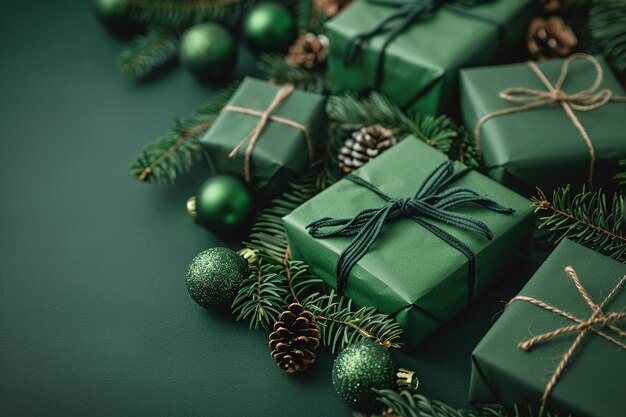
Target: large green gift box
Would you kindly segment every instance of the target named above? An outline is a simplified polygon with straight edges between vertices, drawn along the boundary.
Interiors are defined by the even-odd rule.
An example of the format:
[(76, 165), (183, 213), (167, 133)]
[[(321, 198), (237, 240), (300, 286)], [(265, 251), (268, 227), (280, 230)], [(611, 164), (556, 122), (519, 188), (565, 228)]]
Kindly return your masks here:
[[(408, 26), (384, 48), (385, 40), (403, 21), (388, 22), (388, 29), (366, 41), (353, 62), (344, 62), (344, 54), (351, 39), (374, 28), (384, 19), (402, 9), (407, 11), (410, 5), (419, 6), (433, 1), (385, 1), (395, 6), (382, 5), (383, 1), (369, 0), (358, 0), (326, 24), (325, 29), (329, 39), (329, 53), (328, 64), (334, 91), (350, 90), (360, 92), (379, 90), (394, 99), (400, 106), (427, 113), (448, 112), (456, 104), (458, 96), (458, 68), (490, 64), (504, 51), (520, 51), (522, 35), (533, 12), (534, 0), (499, 0), (479, 2), (475, 5), (462, 6), (453, 2), (448, 2), (434, 11), (413, 19)], [(380, 53), (384, 54), (384, 64), (379, 69), (378, 61)]]
[[(545, 409), (561, 416), (592, 417), (621, 417), (626, 415), (626, 400), (624, 380), (626, 373), (626, 337), (621, 336), (610, 327), (624, 333), (626, 318), (605, 321), (613, 313), (626, 314), (626, 288), (617, 289), (613, 297), (602, 307), (602, 303), (626, 274), (626, 265), (599, 254), (571, 241), (564, 239), (516, 297), (511, 301), (505, 311), (475, 349), (472, 355), (472, 372), (469, 398), (472, 403), (482, 405), (498, 403), (512, 409), (515, 404), (530, 405), (538, 411), (548, 384), (553, 381), (552, 388), (546, 398)], [(583, 328), (539, 340), (530, 350), (523, 350), (517, 345), (536, 336), (557, 331), (574, 325)], [(601, 308), (601, 314), (596, 316), (596, 324), (589, 330), (587, 323), (594, 311), (588, 301)], [(572, 272), (579, 278), (580, 290), (572, 278)], [(564, 362), (562, 371), (554, 381), (553, 377)], [(568, 351), (572, 354), (567, 361), (565, 356)], [(583, 337), (578, 344), (574, 345), (578, 337)]]
[[(245, 178), (246, 151), (254, 132), (259, 126), (263, 113), (269, 112), (267, 122), (261, 129), (256, 143), (251, 150), (249, 182), (253, 188), (267, 194), (274, 194), (284, 188), (288, 182), (298, 178), (310, 165), (311, 155), (324, 132), (326, 123), (325, 98), (321, 95), (295, 89), (281, 98), (278, 95), (285, 91), (282, 86), (251, 78), (245, 78), (213, 125), (201, 141), (207, 152), (209, 162), (215, 173), (232, 175)], [(274, 101), (275, 107), (270, 113), (268, 110)]]
[[(471, 301), (470, 292), (477, 296), (498, 279), (506, 277), (507, 268), (511, 267), (526, 248), (532, 229), (532, 219), (529, 201), (474, 170), (450, 184), (448, 188), (465, 187), (514, 211), (509, 214), (495, 212), (473, 204), (467, 204), (451, 209), (454, 213), (472, 217), (485, 223), (493, 233), (492, 240), (440, 221), (422, 218), (426, 223), (420, 223), (408, 218), (398, 218), (388, 221), (365, 256), (350, 270), (344, 292), (358, 307), (373, 306), (382, 312), (393, 316), (403, 326), (405, 347), (410, 349), (425, 339), (446, 322), (464, 310)], [(323, 217), (343, 218), (352, 217), (363, 210), (381, 207), (386, 202), (373, 191), (346, 179), (342, 179), (299, 207), (283, 219), (287, 234), (292, 258), (309, 263), (313, 272), (331, 286), (336, 287), (336, 266), (341, 253), (348, 245), (353, 237), (317, 239), (309, 234), (306, 226)], [(428, 174), (447, 160), (446, 156), (413, 137), (407, 137), (403, 141), (354, 172), (356, 177), (371, 183), (389, 196), (400, 198), (413, 197)], [(427, 229), (428, 224), (439, 228), (468, 246), (475, 253), (474, 283), (470, 282), (471, 275), (469, 257), (436, 235), (437, 231)], [(455, 169), (461, 172), (462, 164), (456, 162)]]
[[(557, 187), (569, 184), (576, 186), (588, 183), (590, 178), (591, 156), (589, 144), (593, 147), (595, 161), (592, 181), (595, 186), (600, 186), (612, 179), (617, 171), (620, 159), (626, 158), (626, 141), (623, 136), (626, 129), (626, 103), (611, 102), (586, 111), (572, 110), (588, 137), (589, 143), (568, 113), (559, 102), (526, 110), (495, 116), (484, 122), (478, 132), (483, 159), (488, 175), (500, 182), (524, 194), (531, 194), (537, 186), (547, 192)], [(532, 89), (546, 93), (550, 91), (528, 62), (519, 64), (461, 70), (461, 104), (464, 123), (469, 129), (475, 129), (480, 119), (489, 114), (529, 105), (546, 98), (523, 93), (512, 94), (514, 99), (528, 100), (516, 102), (500, 97), (501, 92), (513, 88)], [(593, 58), (586, 55), (571, 61), (561, 89), (564, 94), (574, 94), (592, 87), (598, 75)], [(602, 73), (602, 80), (598, 88), (591, 92), (591, 96), (607, 88), (613, 96), (626, 95), (624, 90), (603, 59), (597, 56), (597, 62)], [(567, 60), (553, 60), (537, 63), (537, 67), (554, 87)], [(601, 102), (603, 96), (598, 96), (594, 102)]]

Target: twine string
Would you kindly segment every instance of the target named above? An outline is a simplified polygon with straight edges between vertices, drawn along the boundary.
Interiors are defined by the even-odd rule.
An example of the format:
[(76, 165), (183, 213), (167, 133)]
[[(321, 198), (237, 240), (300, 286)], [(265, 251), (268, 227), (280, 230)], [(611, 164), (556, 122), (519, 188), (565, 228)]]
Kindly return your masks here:
[(304, 135), (309, 162), (312, 162), (313, 156), (313, 146), (309, 131), (307, 127), (292, 120), (277, 116), (272, 114), (284, 100), (288, 98), (294, 90), (294, 85), (290, 84), (286, 84), (279, 89), (269, 106), (263, 111), (251, 109), (239, 106), (229, 105), (225, 106), (222, 111), (227, 111), (245, 114), (259, 118), (259, 123), (229, 152), (229, 157), (233, 158), (246, 143), (244, 162), (244, 180), (249, 183), (252, 181), (251, 164), (251, 157), (257, 142), (261, 134), (270, 120), (279, 123), (292, 127), (301, 131)]
[(506, 306), (516, 301), (522, 301), (527, 302), (578, 323), (574, 325), (564, 326), (553, 331), (535, 336), (518, 344), (519, 348), (525, 351), (532, 349), (537, 344), (561, 335), (579, 331), (578, 335), (564, 354), (545, 387), (541, 399), (541, 408), (545, 408), (547, 400), (574, 354), (587, 334), (591, 331), (621, 348), (626, 350), (626, 344), (603, 331), (608, 330), (621, 337), (626, 337), (626, 332), (612, 324), (616, 321), (626, 318), (626, 312), (604, 314), (603, 309), (616, 295), (626, 281), (626, 275), (622, 277), (611, 291), (600, 304), (594, 303), (572, 267), (568, 266), (565, 270), (581, 296), (592, 312), (591, 316), (585, 320), (579, 319), (569, 313), (535, 298), (524, 296), (515, 296)]

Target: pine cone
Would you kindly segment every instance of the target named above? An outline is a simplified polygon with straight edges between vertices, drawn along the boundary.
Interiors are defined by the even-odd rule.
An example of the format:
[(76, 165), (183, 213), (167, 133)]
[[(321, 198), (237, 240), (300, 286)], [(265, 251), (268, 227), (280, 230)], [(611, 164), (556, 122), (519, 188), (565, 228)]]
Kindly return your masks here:
[(538, 17), (533, 19), (529, 25), (528, 34), (528, 49), (531, 55), (539, 60), (553, 58), (565, 57), (571, 54), (577, 45), (578, 41), (572, 30), (560, 17), (553, 16), (546, 19)]
[(314, 0), (314, 4), (316, 9), (320, 11), (328, 17), (333, 17), (346, 7), (351, 4), (352, 0)]
[(338, 158), (339, 160), (339, 167), (346, 173), (350, 173), (389, 148), (396, 144), (397, 141), (391, 130), (377, 124), (368, 127), (364, 127), (357, 131), (353, 132), (351, 137), (346, 139), (339, 152)]
[(548, 13), (552, 13), (565, 10), (570, 4), (570, 0), (539, 0), (540, 5), (543, 10)]
[(287, 310), (280, 314), (278, 320), (274, 325), (274, 331), (270, 335), (269, 345), (272, 351), (271, 354), (273, 360), (283, 369), (289, 373), (304, 371), (308, 365), (314, 363), (316, 356), (314, 352), (320, 345), (320, 334), (313, 314), (306, 310), (298, 303), (292, 303)]
[(317, 36), (311, 33), (307, 33), (298, 37), (294, 43), (289, 49), (287, 60), (291, 66), (304, 68), (309, 70), (324, 67), (326, 61), (328, 44), (328, 39), (322, 35)]

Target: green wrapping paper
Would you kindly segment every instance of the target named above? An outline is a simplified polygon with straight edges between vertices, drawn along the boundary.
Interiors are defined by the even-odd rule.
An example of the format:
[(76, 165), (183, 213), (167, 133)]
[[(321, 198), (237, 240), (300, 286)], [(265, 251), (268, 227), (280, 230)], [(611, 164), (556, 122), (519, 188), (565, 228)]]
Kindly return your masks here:
[[(496, 0), (466, 8), (483, 15), (492, 22), (463, 14), (443, 7), (414, 22), (386, 48), (382, 81), (379, 90), (393, 98), (399, 105), (426, 113), (448, 112), (458, 99), (458, 84), (457, 69), (464, 67), (490, 64), (501, 51), (516, 51), (520, 49), (522, 35), (534, 9), (534, 0)], [(377, 35), (368, 42), (355, 62), (349, 66), (343, 63), (344, 48), (349, 39), (376, 26), (379, 21), (399, 9), (358, 0), (335, 18), (326, 23), (325, 27), (329, 40), (329, 70), (335, 91), (349, 90), (363, 92), (376, 89), (376, 69), (378, 56), (388, 32)]]
[[(464, 310), (468, 304), (468, 259), (460, 252), (411, 219), (401, 218), (388, 222), (368, 252), (349, 273), (344, 293), (359, 306), (373, 306), (386, 314), (393, 315), (403, 327), (405, 347), (410, 349), (425, 339), (446, 322)], [(532, 219), (529, 201), (473, 170), (450, 186), (467, 187), (516, 211), (512, 214), (497, 213), (474, 205), (464, 205), (452, 211), (469, 215), (485, 222), (494, 233), (493, 240), (435, 221), (430, 221), (466, 244), (475, 252), (477, 269), (474, 291), (477, 296), (504, 274), (519, 256), (529, 240), (532, 228)], [(334, 287), (336, 283), (335, 268), (340, 254), (351, 241), (352, 237), (317, 239), (309, 235), (305, 226), (323, 217), (352, 217), (363, 209), (381, 207), (384, 202), (370, 190), (344, 179), (302, 205), (284, 219), (292, 257), (307, 262), (315, 274)], [(446, 156), (413, 137), (409, 137), (353, 173), (358, 177), (370, 182), (392, 197), (412, 197), (426, 176), (445, 160)]]
[[(275, 194), (284, 188), (288, 182), (298, 178), (309, 167), (309, 156), (307, 152), (306, 139), (304, 132), (291, 126), (273, 120), (269, 120), (254, 147), (251, 160), (251, 176), (253, 188), (263, 193)], [(207, 152), (210, 163), (216, 173), (243, 177), (244, 165), (245, 145), (232, 157), (228, 157), (231, 152), (259, 123), (261, 117), (230, 111), (223, 111), (201, 141)], [(324, 133), (326, 121), (325, 98), (320, 95), (295, 89), (271, 114), (297, 123), (308, 128), (314, 148)], [(236, 106), (259, 111), (265, 111), (273, 100), (281, 86), (250, 78), (245, 78), (229, 102), (228, 106)]]
[[(495, 117), (485, 122), (481, 129), (481, 144), (483, 160), (489, 176), (523, 194), (531, 194), (537, 186), (547, 192), (559, 186), (570, 184), (578, 186), (587, 183), (589, 177), (590, 155), (588, 147), (580, 132), (560, 104)], [(522, 105), (499, 98), (499, 93), (507, 88), (522, 87), (547, 91), (546, 87), (526, 63), (492, 67), (461, 70), (461, 104), (464, 123), (469, 129), (473, 129), (481, 117), (492, 112)], [(626, 103), (610, 102), (592, 111), (574, 111), (586, 131), (596, 151), (596, 167), (593, 177), (593, 186), (601, 186), (613, 178), (618, 169), (618, 161), (626, 157), (626, 142), (623, 135), (626, 130)], [(562, 90), (568, 94), (589, 88), (596, 78), (596, 71), (590, 62), (578, 59), (572, 62)], [(597, 57), (603, 71), (603, 81), (598, 91), (604, 88), (610, 89), (614, 95), (626, 95), (623, 89), (602, 58)], [(555, 60), (538, 63), (539, 67), (554, 86), (559, 77), (564, 60)]]
[[(534, 336), (576, 323), (524, 301), (513, 301), (472, 353), (472, 372), (469, 398), (472, 403), (482, 405), (499, 403), (512, 408), (514, 403), (529, 404), (538, 408), (543, 391), (560, 361), (580, 332), (575, 332), (558, 336), (538, 344), (528, 351), (521, 350), (517, 344)], [(622, 417), (626, 409), (626, 397), (624, 393), (624, 375), (626, 371), (626, 351), (590, 331), (575, 351), (548, 398), (546, 409), (562, 416), (572, 415), (578, 417)], [(625, 265), (565, 239), (554, 251), (519, 294), (543, 301), (582, 320), (586, 320), (592, 315), (591, 310), (564, 270), (568, 266), (572, 266), (593, 301), (598, 304), (604, 299), (626, 273)], [(602, 310), (605, 314), (624, 311), (626, 306), (626, 290), (622, 289)], [(612, 332), (596, 326), (600, 330), (624, 342)], [(624, 319), (612, 324), (624, 329)]]

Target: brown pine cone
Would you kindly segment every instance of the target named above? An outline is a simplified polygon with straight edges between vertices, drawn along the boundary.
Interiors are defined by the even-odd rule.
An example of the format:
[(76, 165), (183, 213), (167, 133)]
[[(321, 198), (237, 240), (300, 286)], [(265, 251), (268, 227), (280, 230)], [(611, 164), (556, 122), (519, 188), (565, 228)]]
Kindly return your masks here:
[(351, 4), (352, 0), (314, 0), (314, 4), (316, 9), (320, 11), (328, 17), (333, 17), (346, 7)]
[(326, 61), (328, 44), (328, 39), (322, 35), (317, 36), (311, 33), (309, 33), (299, 36), (289, 49), (287, 60), (289, 64), (295, 67), (304, 68), (309, 70), (323, 67)]
[(546, 19), (539, 17), (533, 19), (530, 24), (528, 30), (528, 41), (527, 45), (530, 53), (534, 58), (539, 60), (553, 58), (565, 57), (571, 54), (577, 45), (578, 41), (573, 31), (560, 17), (553, 16)]
[(397, 143), (397, 141), (391, 130), (377, 124), (368, 127), (364, 127), (352, 133), (351, 137), (345, 140), (344, 144), (340, 149), (338, 157), (339, 161), (339, 167), (346, 173), (350, 173), (363, 165), (371, 159), (377, 156)]
[(277, 321), (274, 325), (274, 330), (269, 337), (269, 345), (272, 351), (270, 355), (280, 368), (290, 373), (303, 371), (311, 364), (315, 362), (316, 356), (314, 352), (320, 345), (320, 335), (314, 315), (305, 309), (298, 303), (292, 303), (287, 310), (280, 314)]
[(548, 13), (552, 13), (565, 10), (570, 4), (570, 0), (539, 0), (540, 5), (543, 10)]

